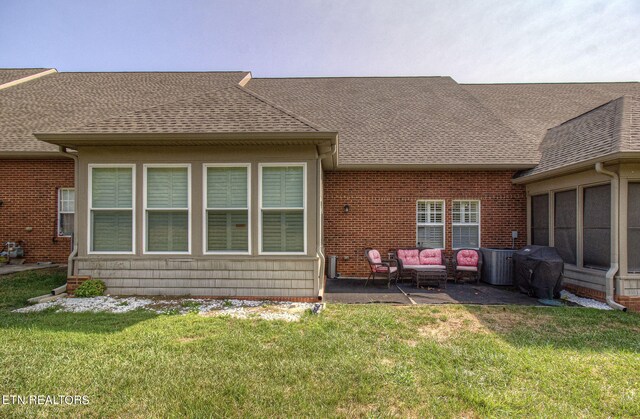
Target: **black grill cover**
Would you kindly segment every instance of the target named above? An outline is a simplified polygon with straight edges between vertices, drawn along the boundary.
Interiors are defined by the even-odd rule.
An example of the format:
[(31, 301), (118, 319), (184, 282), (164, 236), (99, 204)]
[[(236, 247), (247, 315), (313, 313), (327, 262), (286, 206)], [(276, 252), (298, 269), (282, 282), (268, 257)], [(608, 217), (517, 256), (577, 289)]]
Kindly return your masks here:
[(514, 285), (522, 292), (530, 296), (534, 296), (540, 299), (548, 299), (559, 298), (562, 284), (562, 277), (564, 264), (563, 260), (555, 248), (544, 246), (529, 245), (517, 251), (513, 255), (514, 267)]

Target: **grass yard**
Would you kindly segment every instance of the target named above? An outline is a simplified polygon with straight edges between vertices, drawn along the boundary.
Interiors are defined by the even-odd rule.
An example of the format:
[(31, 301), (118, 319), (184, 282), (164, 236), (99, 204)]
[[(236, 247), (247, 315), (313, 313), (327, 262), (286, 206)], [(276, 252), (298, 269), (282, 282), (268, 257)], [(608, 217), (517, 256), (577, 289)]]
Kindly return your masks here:
[(24, 305), (26, 298), (41, 294), (64, 282), (64, 273), (37, 271), (0, 278), (0, 395), (88, 395), (89, 406), (32, 406), (0, 405), (0, 417), (38, 416), (43, 417), (235, 417), (258, 416), (370, 417), (387, 416), (418, 417), (533, 416), (556, 417), (640, 417), (640, 315), (572, 308), (440, 306), (329, 305), (320, 316), (307, 315), (300, 323), (197, 316), (156, 315), (143, 312), (123, 314), (55, 313), (16, 314), (9, 310)]

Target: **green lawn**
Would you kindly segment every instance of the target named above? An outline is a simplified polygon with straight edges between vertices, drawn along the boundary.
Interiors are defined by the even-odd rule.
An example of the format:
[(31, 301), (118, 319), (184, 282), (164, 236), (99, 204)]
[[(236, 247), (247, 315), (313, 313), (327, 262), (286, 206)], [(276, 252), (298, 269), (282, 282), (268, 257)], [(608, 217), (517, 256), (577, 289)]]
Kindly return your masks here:
[(0, 406), (0, 417), (24, 416), (143, 417), (235, 417), (258, 416), (370, 417), (389, 416), (415, 417), (534, 416), (557, 417), (640, 417), (640, 315), (572, 308), (440, 306), (329, 305), (320, 316), (306, 315), (300, 323), (211, 317), (159, 315), (137, 312), (126, 314), (10, 313), (9, 309), (23, 305), (26, 298), (44, 293), (64, 281), (64, 275), (39, 271), (0, 278), (0, 395), (88, 395), (88, 406)]

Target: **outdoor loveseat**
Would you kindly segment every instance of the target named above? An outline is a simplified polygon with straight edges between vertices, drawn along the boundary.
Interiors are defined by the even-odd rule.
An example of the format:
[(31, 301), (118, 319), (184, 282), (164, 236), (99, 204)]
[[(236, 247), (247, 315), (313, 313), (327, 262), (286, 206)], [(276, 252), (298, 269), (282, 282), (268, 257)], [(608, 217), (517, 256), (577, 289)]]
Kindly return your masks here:
[(397, 260), (400, 278), (404, 278), (409, 277), (416, 282), (416, 286), (419, 287), (421, 281), (432, 280), (436, 280), (443, 283), (446, 289), (447, 275), (447, 269), (445, 256), (441, 249), (425, 248), (400, 248), (395, 251), (395, 259)]

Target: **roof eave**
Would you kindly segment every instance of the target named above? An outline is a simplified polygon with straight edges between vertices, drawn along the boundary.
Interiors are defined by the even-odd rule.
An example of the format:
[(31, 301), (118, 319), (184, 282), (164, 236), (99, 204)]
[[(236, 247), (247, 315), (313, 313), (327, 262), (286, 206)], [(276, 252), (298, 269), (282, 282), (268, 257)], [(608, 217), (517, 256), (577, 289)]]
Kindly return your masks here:
[(511, 171), (531, 169), (537, 165), (534, 163), (475, 163), (433, 164), (412, 164), (408, 163), (392, 164), (373, 164), (339, 164), (336, 170), (348, 170), (357, 171), (361, 170), (390, 171), (436, 171), (459, 170), (469, 170), (480, 171), (484, 170), (497, 171)]
[(526, 184), (562, 175), (565, 175), (581, 171), (589, 168), (600, 162), (605, 163), (609, 163), (624, 160), (634, 159), (635, 160), (640, 159), (640, 152), (632, 152), (624, 151), (622, 152), (617, 152), (605, 155), (568, 165), (530, 175), (523, 176), (512, 179), (512, 183), (517, 184)]
[(157, 145), (195, 145), (194, 142), (204, 145), (215, 144), (231, 144), (256, 143), (275, 144), (279, 142), (290, 144), (298, 142), (302, 144), (319, 144), (326, 142), (337, 145), (337, 132), (226, 132), (224, 133), (102, 133), (39, 133), (33, 134), (37, 139), (48, 143), (73, 149), (84, 146), (134, 146)]

